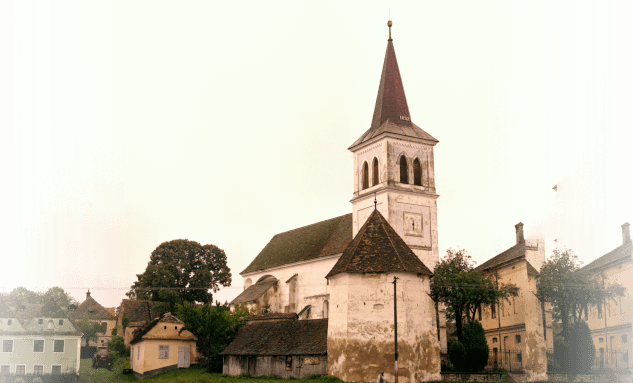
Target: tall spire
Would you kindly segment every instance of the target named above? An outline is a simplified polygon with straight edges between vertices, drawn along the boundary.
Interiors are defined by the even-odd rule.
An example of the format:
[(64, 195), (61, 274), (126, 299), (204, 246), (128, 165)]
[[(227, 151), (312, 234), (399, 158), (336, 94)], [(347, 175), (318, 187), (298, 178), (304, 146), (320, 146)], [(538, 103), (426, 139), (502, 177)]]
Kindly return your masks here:
[(383, 124), (388, 118), (391, 122), (401, 126), (411, 126), (411, 119), (401, 78), (397, 62), (391, 34), (392, 21), (388, 20), (389, 36), (379, 87), (371, 128), (376, 128)]

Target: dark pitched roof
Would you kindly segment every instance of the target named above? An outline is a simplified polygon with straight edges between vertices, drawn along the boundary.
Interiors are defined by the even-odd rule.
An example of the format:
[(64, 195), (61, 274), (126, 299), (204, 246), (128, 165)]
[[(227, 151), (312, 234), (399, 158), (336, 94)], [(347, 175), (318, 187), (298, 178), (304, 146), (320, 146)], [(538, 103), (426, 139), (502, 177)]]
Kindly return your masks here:
[(115, 317), (107, 310), (96, 301), (92, 296), (88, 296), (84, 302), (79, 305), (72, 315), (74, 320), (87, 319), (115, 320)]
[(587, 265), (583, 267), (583, 270), (590, 270), (600, 268), (614, 262), (622, 260), (627, 258), (631, 260), (633, 253), (633, 242), (627, 242), (606, 254), (598, 258)]
[(525, 242), (521, 242), (513, 246), (501, 253), (478, 266), (474, 269), (483, 271), (489, 269), (493, 268), (500, 265), (525, 256), (526, 250)]
[(269, 314), (251, 315), (242, 317), (241, 319), (248, 322), (251, 321), (255, 321), (278, 320), (297, 320), (299, 316), (295, 313), (271, 313)]
[(130, 322), (143, 321), (148, 322), (155, 318), (159, 316), (157, 312), (152, 309), (154, 305), (155, 305), (161, 302), (152, 301), (138, 300), (123, 299), (121, 305), (121, 313), (125, 313), (126, 318), (128, 318)]
[[(144, 336), (148, 334), (157, 324), (162, 323), (174, 323), (185, 324), (183, 322), (171, 313), (167, 312), (152, 321), (143, 327), (135, 331), (133, 339), (130, 342), (130, 344), (134, 344), (142, 341)], [(189, 340), (198, 340), (191, 332), (184, 330), (186, 331), (181, 332), (178, 337), (163, 336), (155, 339), (166, 339)]]
[(399, 70), (392, 40), (389, 39), (386, 51), (372, 122), (370, 128), (357, 140), (350, 147), (350, 149), (379, 135), (388, 132), (404, 136), (423, 139), (436, 142), (439, 142), (416, 125), (412, 123), (406, 98)]
[(67, 318), (67, 316), (55, 302), (52, 298), (47, 302), (46, 302), (34, 316), (36, 317), (49, 318)]
[(23, 306), (24, 308), (23, 310), (19, 309), (16, 312), (17, 319), (23, 327), (27, 325), (36, 314), (40, 311), (43, 306), (36, 304), (28, 304), (26, 305), (18, 305), (18, 307)]
[(220, 355), (325, 355), (327, 351), (327, 333), (328, 319), (323, 319), (310, 320), (267, 322), (254, 323), (241, 327), (236, 338)]
[(356, 236), (345, 250), (335, 265), (325, 278), (344, 272), (357, 273), (370, 272), (374, 273), (383, 272), (404, 271), (432, 275), (432, 273), (405, 243), (378, 210), (374, 210)]
[(264, 294), (264, 293), (277, 284), (277, 280), (266, 279), (266, 280), (257, 283), (250, 286), (234, 299), (229, 304), (234, 304), (253, 301), (257, 299)]
[(297, 262), (315, 259), (326, 256), (342, 253), (352, 239), (352, 213), (342, 216), (299, 228), (275, 235), (265, 247), (241, 274)]
[(10, 319), (11, 318), (16, 318), (15, 313), (6, 305), (2, 299), (0, 299), (0, 318), (6, 318)]

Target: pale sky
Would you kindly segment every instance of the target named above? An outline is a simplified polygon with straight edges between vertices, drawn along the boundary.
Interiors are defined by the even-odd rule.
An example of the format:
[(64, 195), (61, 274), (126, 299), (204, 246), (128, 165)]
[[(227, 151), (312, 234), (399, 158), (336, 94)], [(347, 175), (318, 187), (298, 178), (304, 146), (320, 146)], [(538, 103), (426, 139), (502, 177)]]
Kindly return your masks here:
[(241, 272), (275, 234), (351, 212), (353, 162), (348, 147), (369, 128), (388, 37), (387, 21), (391, 13), (395, 49), (413, 122), (440, 141), (435, 151), (440, 256), (450, 247), (466, 249), (479, 264), (515, 244), (514, 224), (523, 222), (528, 236), (545, 236), (548, 256), (557, 244), (565, 244), (587, 263), (622, 244), (620, 224), (633, 221), (629, 148), (632, 142), (633, 69), (633, 7), (629, 1), (416, 1), (360, 2), (66, 1), (19, 1), (0, 1), (0, 174), (2, 181), (0, 208), (0, 242), (3, 246), (0, 274), (0, 292), (23, 286), (39, 292), (58, 285), (83, 302), (86, 289), (105, 307), (116, 307), (147, 264), (151, 251), (164, 241), (185, 238), (225, 249), (234, 283), (215, 297), (230, 300), (242, 290)]

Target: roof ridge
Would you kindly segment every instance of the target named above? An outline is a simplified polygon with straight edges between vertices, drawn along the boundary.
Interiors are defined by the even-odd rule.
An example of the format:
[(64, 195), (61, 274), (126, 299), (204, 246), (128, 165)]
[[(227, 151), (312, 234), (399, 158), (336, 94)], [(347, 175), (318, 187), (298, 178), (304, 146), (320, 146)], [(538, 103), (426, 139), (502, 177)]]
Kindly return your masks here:
[(335, 217), (317, 222), (292, 229), (286, 231), (280, 232), (274, 235), (275, 236), (287, 233), (305, 228), (316, 225), (326, 222), (334, 220), (339, 219), (348, 215), (350, 215), (353, 213), (348, 213), (340, 216)]

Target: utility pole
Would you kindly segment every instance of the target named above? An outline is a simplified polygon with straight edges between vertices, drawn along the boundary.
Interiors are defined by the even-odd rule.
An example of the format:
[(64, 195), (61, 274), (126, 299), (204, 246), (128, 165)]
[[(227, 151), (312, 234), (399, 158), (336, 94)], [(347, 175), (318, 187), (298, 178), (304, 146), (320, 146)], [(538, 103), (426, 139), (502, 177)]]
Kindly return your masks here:
[(395, 343), (394, 341), (395, 347), (395, 383), (398, 383), (398, 354), (397, 331), (397, 304), (396, 293), (397, 295), (396, 285), (398, 277), (394, 276), (393, 284), (394, 286), (394, 329)]

